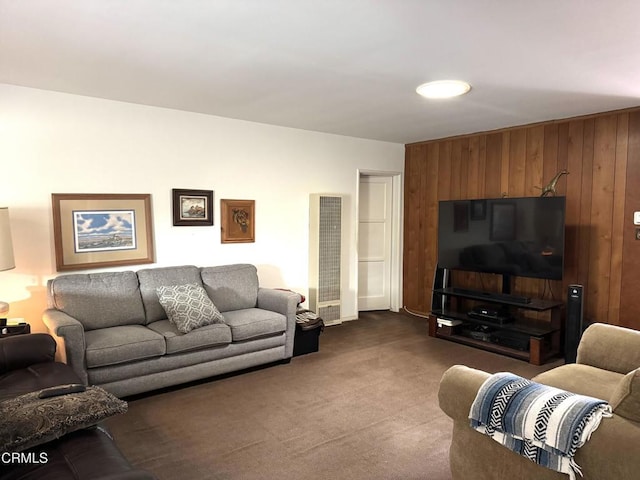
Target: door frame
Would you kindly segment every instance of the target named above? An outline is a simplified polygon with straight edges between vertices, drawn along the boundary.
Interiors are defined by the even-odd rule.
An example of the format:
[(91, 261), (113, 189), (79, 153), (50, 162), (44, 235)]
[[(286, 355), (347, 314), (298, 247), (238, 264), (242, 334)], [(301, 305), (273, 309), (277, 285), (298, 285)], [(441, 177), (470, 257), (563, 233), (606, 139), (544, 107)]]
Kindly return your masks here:
[[(359, 257), (358, 247), (359, 243), (359, 213), (360, 181), (362, 177), (367, 176), (391, 177), (392, 188), (391, 224), (390, 269), (390, 310), (394, 312), (399, 312), (402, 306), (402, 234), (403, 190), (403, 176), (402, 172), (392, 171), (380, 171), (365, 169), (357, 169), (357, 176), (355, 205), (356, 219), (355, 217), (356, 240), (356, 258), (355, 260), (356, 272), (358, 272)], [(356, 278), (356, 303), (358, 303), (359, 292), (357, 290), (358, 283)]]

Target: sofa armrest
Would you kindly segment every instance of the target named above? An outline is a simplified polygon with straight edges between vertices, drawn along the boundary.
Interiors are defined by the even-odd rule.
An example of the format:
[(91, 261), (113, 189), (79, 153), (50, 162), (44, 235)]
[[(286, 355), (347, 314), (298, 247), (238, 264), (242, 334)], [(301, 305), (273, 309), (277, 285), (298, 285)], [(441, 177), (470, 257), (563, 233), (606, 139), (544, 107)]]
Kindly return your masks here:
[(301, 299), (300, 295), (292, 291), (264, 288), (258, 288), (257, 307), (262, 309), (269, 310), (285, 315), (287, 320), (285, 347), (285, 358), (289, 358), (293, 356), (294, 339), (295, 335), (296, 317), (297, 306)]
[(598, 368), (623, 374), (627, 374), (640, 366), (640, 331), (602, 323), (594, 323), (585, 330), (580, 341), (577, 354), (577, 363), (588, 365)]
[(277, 312), (287, 316), (291, 315), (295, 315), (299, 301), (300, 303), (300, 295), (292, 291), (264, 288), (258, 288), (257, 307), (263, 309)]
[(469, 413), (474, 400), (478, 391), (485, 380), (491, 375), (486, 372), (461, 365), (454, 365), (445, 372), (440, 382), (438, 394), (439, 406), (448, 416), (457, 421), (461, 420), (468, 422)]
[(42, 333), (36, 333), (27, 335), (19, 335), (0, 339), (0, 374), (6, 373), (10, 371), (25, 368), (38, 363), (51, 362), (55, 361), (56, 345), (55, 341), (50, 335)]
[(43, 314), (43, 322), (47, 328), (50, 334), (55, 340), (58, 347), (57, 349), (56, 360), (70, 365), (85, 384), (88, 383), (88, 378), (85, 360), (85, 354), (86, 346), (83, 325), (77, 320), (65, 313), (55, 309), (47, 309)]

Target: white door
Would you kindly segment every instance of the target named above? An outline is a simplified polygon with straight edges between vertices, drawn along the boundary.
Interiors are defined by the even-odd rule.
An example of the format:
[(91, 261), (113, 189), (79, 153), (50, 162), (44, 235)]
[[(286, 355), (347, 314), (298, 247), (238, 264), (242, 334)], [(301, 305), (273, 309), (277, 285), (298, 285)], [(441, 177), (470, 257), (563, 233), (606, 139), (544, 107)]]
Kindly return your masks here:
[(375, 310), (390, 310), (391, 264), (392, 200), (392, 178), (388, 176), (361, 176), (359, 188), (358, 271), (358, 311)]

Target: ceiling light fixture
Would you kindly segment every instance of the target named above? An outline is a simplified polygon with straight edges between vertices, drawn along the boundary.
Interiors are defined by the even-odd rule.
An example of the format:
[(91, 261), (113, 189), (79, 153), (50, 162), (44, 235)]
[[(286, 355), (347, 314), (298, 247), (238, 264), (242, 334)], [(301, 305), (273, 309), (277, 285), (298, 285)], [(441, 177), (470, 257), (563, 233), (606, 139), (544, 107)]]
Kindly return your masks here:
[(459, 96), (465, 94), (470, 91), (471, 87), (468, 83), (457, 80), (442, 80), (438, 81), (434, 81), (423, 84), (417, 87), (416, 92), (424, 97), (433, 99), (448, 98)]

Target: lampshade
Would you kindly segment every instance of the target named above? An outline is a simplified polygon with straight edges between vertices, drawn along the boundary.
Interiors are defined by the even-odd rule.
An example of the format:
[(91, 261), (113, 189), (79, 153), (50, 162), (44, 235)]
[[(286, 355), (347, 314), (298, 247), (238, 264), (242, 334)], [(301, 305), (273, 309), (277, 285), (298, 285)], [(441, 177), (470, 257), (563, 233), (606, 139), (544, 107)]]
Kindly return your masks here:
[(15, 266), (12, 238), (11, 233), (9, 217), (9, 212), (7, 207), (0, 207), (0, 271), (8, 270), (16, 267)]

